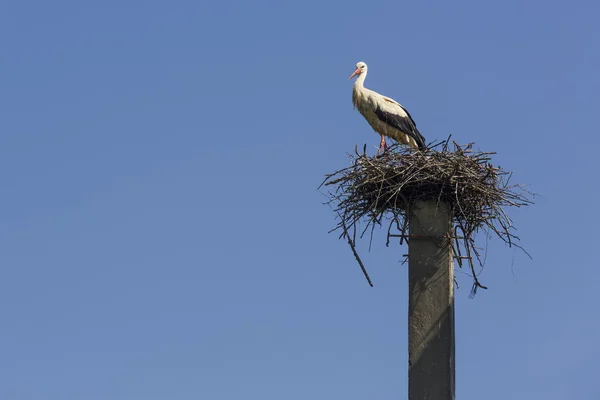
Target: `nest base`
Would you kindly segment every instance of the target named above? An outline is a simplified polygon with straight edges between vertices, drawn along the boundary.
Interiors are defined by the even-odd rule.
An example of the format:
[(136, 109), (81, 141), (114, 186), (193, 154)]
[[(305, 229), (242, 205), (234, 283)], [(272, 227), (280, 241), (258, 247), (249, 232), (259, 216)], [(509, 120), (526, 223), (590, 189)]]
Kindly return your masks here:
[(387, 246), (391, 237), (400, 237), (400, 244), (407, 239), (408, 216), (411, 205), (418, 201), (435, 201), (448, 204), (452, 214), (452, 236), (455, 258), (460, 268), (466, 260), (470, 267), (473, 279), (472, 295), (480, 288), (487, 288), (480, 284), (474, 269), (475, 261), (483, 268), (481, 249), (475, 245), (475, 236), (481, 230), (498, 237), (511, 246), (523, 248), (514, 242), (520, 240), (514, 233), (511, 221), (504, 209), (508, 207), (520, 207), (534, 203), (522, 185), (510, 185), (511, 173), (491, 164), (492, 152), (475, 151), (472, 143), (464, 146), (448, 140), (434, 145), (424, 150), (415, 150), (394, 143), (383, 155), (372, 157), (366, 155), (366, 145), (361, 153), (355, 148), (355, 153), (350, 155), (351, 165), (326, 176), (322, 186), (335, 188), (327, 193), (328, 203), (339, 218), (338, 225), (331, 231), (341, 230), (340, 238), (347, 238), (359, 263), (368, 277), (355, 247), (357, 233), (362, 238), (370, 229), (371, 235), (375, 226), (387, 226)]

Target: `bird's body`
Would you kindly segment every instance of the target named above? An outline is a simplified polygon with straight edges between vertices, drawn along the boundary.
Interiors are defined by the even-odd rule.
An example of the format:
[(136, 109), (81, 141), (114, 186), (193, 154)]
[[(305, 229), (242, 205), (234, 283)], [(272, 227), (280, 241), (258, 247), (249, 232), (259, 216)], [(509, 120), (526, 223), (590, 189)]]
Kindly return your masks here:
[(417, 129), (414, 121), (406, 109), (396, 101), (364, 87), (364, 83), (367, 73), (367, 65), (363, 62), (359, 62), (354, 73), (350, 77), (358, 75), (355, 83), (353, 89), (352, 101), (354, 106), (364, 117), (373, 129), (373, 130), (381, 135), (380, 147), (378, 153), (384, 150), (387, 146), (385, 140), (386, 136), (416, 149), (421, 149), (425, 148), (425, 139)]

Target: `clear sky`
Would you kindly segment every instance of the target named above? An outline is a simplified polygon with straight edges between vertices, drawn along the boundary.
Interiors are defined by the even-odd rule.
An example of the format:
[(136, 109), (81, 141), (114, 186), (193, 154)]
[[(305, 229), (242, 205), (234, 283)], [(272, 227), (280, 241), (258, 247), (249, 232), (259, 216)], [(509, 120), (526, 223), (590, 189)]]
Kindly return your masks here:
[(26, 1), (6, 0), (0, 6), (0, 109), (0, 206), (0, 398), (4, 400), (185, 399), (399, 399), (407, 394), (407, 268), (399, 263), (406, 248), (384, 246), (383, 234), (376, 235), (372, 251), (359, 247), (376, 287), (368, 287), (346, 243), (327, 233), (336, 223), (317, 188), (324, 175), (348, 164), (348, 151), (366, 143), (373, 155), (379, 140), (351, 104), (351, 83), (347, 79), (359, 60), (370, 65), (366, 86), (398, 100), (408, 108), (428, 142), (449, 136), (461, 143), (474, 141), (481, 150), (499, 152), (494, 161), (514, 173), (513, 182), (527, 183), (539, 196), (536, 205), (511, 214), (532, 260), (492, 239), (481, 279), (490, 289), (469, 300), (470, 278), (458, 271), (457, 316), (457, 399), (599, 399), (600, 351), (598, 235), (598, 108), (600, 104), (600, 3), (589, 1), (322, 1)]

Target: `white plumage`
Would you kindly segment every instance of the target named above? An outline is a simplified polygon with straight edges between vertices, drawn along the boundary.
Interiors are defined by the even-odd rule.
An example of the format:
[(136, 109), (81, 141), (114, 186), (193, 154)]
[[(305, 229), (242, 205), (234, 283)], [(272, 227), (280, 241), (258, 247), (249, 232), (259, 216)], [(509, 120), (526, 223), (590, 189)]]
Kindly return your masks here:
[(421, 149), (425, 147), (425, 139), (417, 129), (414, 121), (406, 109), (396, 101), (364, 87), (364, 82), (367, 75), (367, 65), (363, 62), (356, 63), (356, 69), (349, 79), (357, 75), (353, 88), (353, 94), (352, 99), (354, 107), (361, 113), (373, 129), (381, 135), (381, 139), (378, 154), (386, 149), (387, 145), (385, 141), (386, 136), (416, 149)]

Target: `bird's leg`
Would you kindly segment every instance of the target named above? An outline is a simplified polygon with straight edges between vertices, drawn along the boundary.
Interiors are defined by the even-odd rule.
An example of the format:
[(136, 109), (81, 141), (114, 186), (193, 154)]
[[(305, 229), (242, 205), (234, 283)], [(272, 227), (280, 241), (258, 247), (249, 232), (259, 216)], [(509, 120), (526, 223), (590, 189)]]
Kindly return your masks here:
[(385, 140), (385, 136), (383, 135), (381, 135), (380, 147), (379, 148), (377, 154), (378, 155), (383, 152), (387, 149), (387, 144)]

